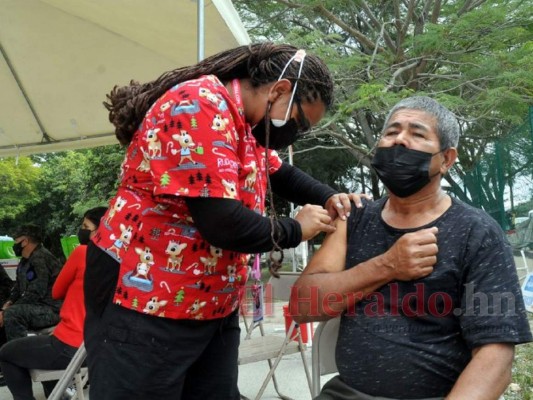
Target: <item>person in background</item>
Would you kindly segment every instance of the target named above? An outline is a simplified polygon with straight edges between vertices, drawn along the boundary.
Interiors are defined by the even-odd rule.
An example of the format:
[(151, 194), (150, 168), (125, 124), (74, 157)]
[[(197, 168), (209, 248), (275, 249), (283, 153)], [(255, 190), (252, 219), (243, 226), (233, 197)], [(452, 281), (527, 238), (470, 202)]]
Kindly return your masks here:
[(62, 302), (52, 298), (51, 291), (56, 278), (61, 268), (61, 262), (43, 246), (41, 228), (35, 225), (29, 224), (20, 227), (13, 236), (15, 241), (13, 249), (17, 257), (21, 257), (16, 274), (16, 280), (10, 294), (0, 310), (0, 323), (1, 333), (5, 334), (4, 342), (20, 337), (26, 336), (29, 330), (36, 330), (56, 325), (59, 320), (59, 310)]
[[(85, 212), (81, 227), (78, 232), (79, 245), (72, 252), (55, 281), (52, 291), (52, 298), (63, 301), (60, 311), (60, 320), (51, 335), (38, 335), (15, 339), (5, 344), (0, 350), (0, 366), (4, 374), (5, 381), (15, 400), (33, 400), (32, 381), (29, 373), (29, 369), (65, 369), (83, 341), (83, 329), (85, 314), (83, 287), (83, 282), (87, 245), (90, 239), (94, 235), (107, 208), (103, 207), (96, 207)], [(58, 381), (43, 382), (44, 393), (48, 397)]]
[[(85, 284), (86, 310), (85, 340), (90, 379), (90, 397), (101, 400), (139, 399), (188, 400), (214, 398), (239, 399), (237, 358), (240, 332), (237, 312), (239, 292), (245, 283), (249, 254), (293, 247), (323, 231), (334, 231), (330, 223), (333, 217), (346, 218), (351, 195), (341, 194), (280, 159), (276, 151), (289, 145), (319, 122), (333, 103), (333, 81), (325, 64), (317, 57), (286, 44), (260, 43), (235, 48), (211, 56), (194, 65), (167, 72), (152, 82), (113, 88), (106, 104), (119, 141), (128, 147), (118, 191), (110, 203), (110, 207), (88, 249)], [(265, 200), (271, 191), (304, 207), (294, 218), (264, 217)]]
[(318, 400), (347, 399), (497, 400), (510, 382), (515, 345), (532, 340), (511, 248), (498, 224), (486, 213), (449, 196), (441, 187), (440, 181), (456, 161), (460, 127), (454, 114), (431, 98), (417, 96), (401, 100), (387, 116), (372, 165), (388, 192), (387, 196), (354, 211), (347, 221), (336, 219), (337, 230), (329, 235), (297, 281), (291, 294), (290, 311), (299, 323), (342, 316), (336, 348), (336, 363), (340, 374), (324, 385)]
[(14, 285), (14, 282), (8, 274), (3, 265), (0, 265), (0, 304), (4, 304), (7, 300), (8, 299), (12, 289)]

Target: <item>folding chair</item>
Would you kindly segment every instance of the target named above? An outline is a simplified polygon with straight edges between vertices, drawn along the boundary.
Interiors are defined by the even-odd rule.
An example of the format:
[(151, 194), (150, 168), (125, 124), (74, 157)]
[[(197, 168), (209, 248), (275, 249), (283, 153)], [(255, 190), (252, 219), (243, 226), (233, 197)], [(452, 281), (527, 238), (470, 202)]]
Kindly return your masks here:
[(35, 382), (54, 380), (58, 379), (58, 382), (47, 400), (60, 400), (68, 387), (73, 381), (75, 392), (71, 398), (71, 400), (84, 400), (84, 391), (83, 389), (88, 380), (88, 369), (82, 365), (86, 357), (86, 351), (83, 342), (76, 352), (71, 361), (65, 370), (46, 370), (36, 369), (30, 370), (30, 375)]
[[(280, 392), (275, 375), (275, 371), (284, 355), (300, 353), (309, 387), (311, 392), (311, 378), (306, 358), (305, 357), (306, 345), (302, 342), (301, 333), (299, 325), (292, 321), (285, 336), (273, 335), (265, 334), (263, 327), (262, 321), (252, 323), (248, 330), (246, 338), (240, 342), (238, 364), (243, 365), (260, 361), (268, 360), (269, 368), (269, 372), (263, 381), (262, 385), (255, 398), (257, 400), (261, 398), (270, 380), (272, 379), (276, 392), (281, 399), (291, 399)], [(290, 297), (290, 292), (291, 288), (298, 277), (300, 273), (280, 273), (280, 278), (271, 278), (268, 283), (269, 287), (266, 293), (272, 293), (272, 296), (266, 295), (266, 301), (279, 300), (288, 301)], [(252, 331), (258, 326), (262, 336), (255, 337), (251, 337)], [(297, 342), (293, 341), (296, 334)]]
[(53, 325), (53, 326), (43, 328), (34, 330), (28, 330), (27, 335), (28, 336), (50, 335), (52, 334), (56, 326), (57, 325)]
[(317, 328), (313, 336), (312, 357), (312, 398), (316, 397), (320, 393), (321, 387), (321, 376), (337, 372), (337, 368), (335, 360), (335, 351), (338, 335), (340, 323), (340, 317), (336, 317), (320, 323)]

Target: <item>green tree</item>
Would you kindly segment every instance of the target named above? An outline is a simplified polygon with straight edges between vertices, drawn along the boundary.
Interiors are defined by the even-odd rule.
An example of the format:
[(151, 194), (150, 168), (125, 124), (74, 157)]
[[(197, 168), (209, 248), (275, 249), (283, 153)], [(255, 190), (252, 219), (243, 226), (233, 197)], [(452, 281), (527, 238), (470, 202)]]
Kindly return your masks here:
[(185, 296), (185, 292), (183, 288), (183, 287), (178, 291), (177, 291), (175, 295), (174, 302), (176, 305), (180, 305), (183, 301)]
[(10, 234), (15, 226), (18, 218), (40, 201), (40, 194), (38, 191), (37, 186), (41, 173), (41, 169), (32, 163), (31, 159), (26, 157), (21, 157), (17, 159), (13, 158), (0, 159), (0, 234)]
[(135, 297), (132, 299), (132, 303), (131, 305), (133, 309), (137, 309), (139, 304), (138, 303), (139, 301), (137, 297)]
[[(45, 234), (45, 244), (58, 256), (63, 256), (59, 240), (62, 236), (75, 234), (79, 227), (82, 215), (87, 209), (98, 206), (106, 206), (110, 198), (116, 190), (120, 165), (125, 151), (118, 146), (107, 146), (99, 148), (34, 155), (30, 158), (20, 158), (18, 165), (13, 171), (18, 171), (18, 175), (12, 174), (12, 179), (6, 182), (6, 192), (3, 196), (2, 205), (15, 204), (18, 212), (9, 220), (0, 219), (7, 232), (11, 231), (13, 227), (25, 223), (35, 223), (43, 227)], [(6, 165), (14, 165), (16, 159), (5, 159), (6, 167), (1, 169), (7, 173), (10, 169)], [(34, 173), (33, 183), (34, 189), (23, 186)], [(2, 207), (2, 211), (10, 212), (7, 207)]]
[[(493, 143), (521, 123), (533, 98), (532, 2), (523, 0), (282, 0), (264, 2), (237, 0), (235, 4), (252, 37), (257, 40), (269, 40), (289, 42), (311, 50), (325, 59), (334, 74), (336, 85), (336, 102), (333, 112), (312, 134), (319, 140), (333, 138), (357, 160), (356, 175), (352, 166), (348, 169), (345, 179), (355, 178), (363, 190), (370, 191), (377, 198), (381, 193), (381, 185), (368, 168), (386, 112), (397, 100), (415, 93), (434, 97), (454, 111), (460, 119), (463, 135), (456, 172), (446, 177), (451, 186), (460, 184), (454, 180), (466, 174), (476, 165)], [(476, 183), (460, 182), (466, 184), (465, 197), (469, 199)], [(360, 170), (363, 166), (367, 177), (363, 183)], [(490, 193), (493, 188), (487, 187), (484, 192)]]
[(171, 178), (167, 171), (163, 173), (160, 179), (160, 183), (162, 187), (164, 187), (168, 186), (171, 180)]

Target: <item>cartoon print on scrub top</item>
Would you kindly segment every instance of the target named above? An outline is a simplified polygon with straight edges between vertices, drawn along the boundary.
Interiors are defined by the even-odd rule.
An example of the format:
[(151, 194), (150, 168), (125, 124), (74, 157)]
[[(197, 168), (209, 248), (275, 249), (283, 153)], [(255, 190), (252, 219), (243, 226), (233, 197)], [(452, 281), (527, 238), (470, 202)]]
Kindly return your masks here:
[(158, 132), (160, 132), (160, 128), (155, 128), (147, 131), (145, 139), (148, 144), (148, 154), (150, 159), (153, 159), (162, 155), (161, 142), (158, 137)]
[(234, 141), (234, 134), (230, 131), (228, 129), (229, 119), (227, 118), (222, 118), (221, 114), (216, 114), (213, 119), (212, 125), (211, 128), (221, 134), (225, 139), (227, 143), (227, 144), (231, 146), (233, 141)]
[(120, 253), (122, 249), (127, 250), (131, 240), (132, 236), (133, 227), (131, 225), (127, 226), (120, 224), (120, 228), (121, 232), (120, 236), (116, 239), (114, 234), (110, 234), (110, 238), (114, 240), (112, 246), (107, 249), (109, 252), (113, 252), (116, 254), (116, 258), (120, 261), (121, 257)]
[(181, 158), (177, 167), (170, 170), (190, 169), (194, 168), (197, 169), (201, 168), (205, 168), (205, 165), (201, 163), (194, 160), (192, 154), (193, 151), (201, 156), (203, 153), (203, 147), (199, 144), (194, 143), (192, 136), (185, 130), (181, 128), (179, 134), (173, 134), (171, 138), (178, 142), (179, 150), (173, 148), (173, 142), (169, 142), (170, 150), (173, 155), (177, 154), (179, 152)]
[(147, 302), (145, 308), (144, 306), (143, 312), (146, 314), (152, 315), (156, 315), (162, 317), (166, 316), (165, 315), (165, 311), (162, 309), (167, 305), (168, 301), (167, 300), (163, 300), (159, 301), (157, 296), (154, 296)]
[(167, 260), (166, 270), (172, 272), (185, 273), (181, 271), (181, 267), (183, 260), (183, 255), (181, 255), (182, 251), (187, 247), (187, 243), (182, 243), (172, 240), (170, 240), (165, 251), (169, 256)]
[(220, 111), (225, 111), (228, 109), (226, 101), (217, 93), (212, 93), (209, 89), (204, 87), (200, 87), (199, 90), (199, 95), (200, 97), (204, 97), (217, 107)]
[(222, 179), (222, 183), (225, 188), (225, 191), (223, 195), (224, 198), (236, 199), (237, 195), (236, 184), (234, 181), (227, 181), (224, 179)]
[(216, 266), (219, 259), (223, 254), (222, 249), (212, 246), (210, 246), (210, 257), (200, 257), (200, 261), (203, 263), (205, 268), (204, 273), (206, 275), (214, 274), (215, 272)]
[(137, 171), (144, 172), (149, 172), (150, 170), (150, 159), (149, 154), (143, 151), (142, 150), (143, 158), (139, 164), (136, 168)]
[[(248, 255), (216, 248), (204, 240), (196, 228), (182, 196), (230, 198), (240, 201), (250, 209), (262, 214), (267, 182), (263, 177), (266, 172), (265, 149), (258, 146), (242, 116), (242, 107), (231, 99), (227, 91), (216, 77), (204, 77), (176, 86), (154, 103), (133, 140), (136, 145), (129, 147), (122, 168), (122, 183), (105, 220), (107, 228), (114, 233), (106, 235), (101, 229), (95, 242), (120, 262), (120, 271), (113, 301), (125, 307), (156, 316), (191, 319), (216, 318), (227, 315), (237, 307), (239, 289), (246, 280)], [(282, 164), (275, 152), (269, 152), (271, 173)]]
[(104, 221), (104, 225), (109, 228), (110, 223), (113, 218), (116, 214), (121, 212), (125, 205), (126, 205), (127, 201), (120, 196), (118, 196), (115, 202), (111, 208), (108, 212), (106, 217)]
[(244, 166), (245, 171), (249, 171), (246, 176), (246, 178), (244, 182), (244, 186), (240, 189), (253, 193), (255, 193), (255, 192), (254, 188), (257, 177), (257, 173), (258, 169), (257, 168), (256, 163), (253, 159), (249, 164)]
[(149, 274), (151, 268), (154, 264), (154, 258), (149, 247), (142, 248), (135, 247), (135, 251), (139, 256), (139, 261), (133, 270), (125, 274), (122, 279), (125, 286), (131, 287), (135, 287), (145, 292), (150, 292), (153, 288), (153, 279), (151, 274)]
[(222, 276), (222, 280), (227, 282), (226, 286), (222, 289), (222, 292), (231, 292), (236, 289), (234, 289), (234, 285), (236, 281), (240, 281), (241, 277), (240, 275), (236, 275), (236, 265), (228, 265), (227, 268), (227, 274), (226, 276)]

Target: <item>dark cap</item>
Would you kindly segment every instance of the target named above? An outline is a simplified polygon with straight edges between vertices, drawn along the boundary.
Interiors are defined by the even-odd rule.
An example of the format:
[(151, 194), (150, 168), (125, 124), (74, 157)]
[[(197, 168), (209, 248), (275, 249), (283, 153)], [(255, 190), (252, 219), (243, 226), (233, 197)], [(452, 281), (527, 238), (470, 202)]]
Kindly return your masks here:
[(27, 224), (21, 226), (16, 230), (12, 236), (14, 239), (18, 238), (22, 236), (26, 236), (30, 238), (32, 242), (41, 243), (42, 241), (42, 231), (40, 227), (34, 224)]

